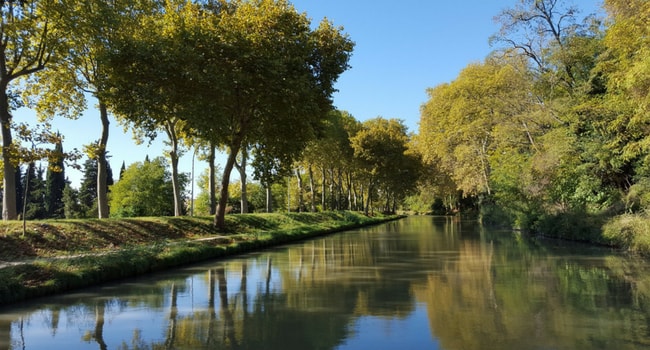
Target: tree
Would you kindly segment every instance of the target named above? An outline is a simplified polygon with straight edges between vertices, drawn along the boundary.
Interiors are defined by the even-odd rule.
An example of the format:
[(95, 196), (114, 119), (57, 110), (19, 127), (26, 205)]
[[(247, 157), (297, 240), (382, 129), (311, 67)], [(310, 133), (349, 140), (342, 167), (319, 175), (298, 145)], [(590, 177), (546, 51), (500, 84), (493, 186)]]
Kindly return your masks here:
[(635, 0), (631, 1), (607, 0), (604, 4), (614, 20), (612, 25), (608, 28), (604, 40), (607, 52), (599, 64), (598, 71), (602, 75), (607, 91), (607, 98), (603, 106), (609, 111), (608, 115), (614, 117), (609, 120), (608, 131), (615, 135), (608, 146), (616, 149), (620, 149), (623, 160), (640, 162), (641, 166), (638, 170), (642, 172), (644, 176), (650, 175), (650, 138), (646, 130), (650, 124), (649, 112), (650, 92), (650, 62), (648, 58), (650, 51), (649, 29), (647, 23), (650, 18), (650, 5), (645, 1)]
[(15, 169), (19, 161), (16, 157), (12, 134), (12, 116), (11, 111), (21, 104), (12, 86), (18, 79), (27, 77), (43, 70), (50, 61), (57, 56), (57, 50), (61, 49), (64, 42), (61, 37), (64, 33), (61, 29), (60, 20), (64, 17), (60, 10), (58, 1), (45, 0), (45, 1), (28, 0), (24, 1), (1, 1), (0, 10), (2, 17), (0, 27), (0, 86), (0, 127), (2, 135), (3, 189), (3, 220), (9, 220), (16, 219), (17, 213)]
[(64, 209), (64, 214), (65, 218), (70, 219), (81, 218), (85, 217), (85, 212), (79, 201), (78, 194), (79, 196), (79, 192), (70, 185), (69, 181), (66, 180), (66, 183), (63, 192), (63, 198), (62, 198)]
[[(321, 205), (324, 211), (327, 207), (326, 193), (327, 183), (327, 174), (329, 174), (331, 209), (351, 209), (357, 206), (357, 190), (355, 174), (356, 166), (353, 159), (354, 151), (349, 140), (361, 129), (361, 125), (349, 112), (335, 110), (329, 113), (322, 130), (316, 139), (310, 141), (302, 154), (302, 160), (308, 172), (311, 196), (311, 210), (315, 211), (316, 190), (314, 172), (315, 168), (321, 172)], [(335, 185), (335, 173), (339, 175), (345, 174), (347, 185), (347, 206), (342, 205), (340, 196), (343, 192), (344, 181), (340, 177)], [(334, 192), (340, 195), (333, 196)]]
[[(372, 205), (372, 199), (376, 191), (380, 186), (386, 192), (385, 199), (389, 200), (391, 195), (396, 195), (391, 191), (408, 188), (406, 186), (414, 187), (417, 179), (412, 179), (408, 172), (414, 173), (415, 169), (410, 158), (406, 153), (409, 139), (406, 127), (401, 120), (393, 119), (386, 119), (380, 117), (363, 122), (361, 129), (350, 140), (354, 152), (354, 156), (363, 171), (367, 186), (367, 201), (364, 210), (367, 215)], [(404, 182), (404, 185), (397, 185), (398, 182)], [(390, 209), (390, 205), (386, 206)]]
[(249, 151), (248, 146), (245, 145), (240, 152), (239, 162), (235, 161), (235, 167), (239, 173), (241, 187), (240, 192), (240, 213), (244, 214), (249, 212), (248, 204), (247, 191), (247, 167), (248, 163)]
[(104, 95), (124, 124), (131, 126), (138, 140), (146, 138), (153, 140), (161, 130), (167, 135), (170, 148), (168, 154), (171, 163), (174, 199), (175, 216), (182, 215), (182, 196), (179, 179), (178, 161), (181, 154), (181, 142), (189, 131), (181, 117), (189, 98), (197, 88), (192, 82), (203, 72), (196, 71), (193, 63), (196, 59), (194, 35), (201, 31), (199, 5), (184, 1), (168, 0), (161, 11), (152, 11), (139, 19), (138, 27), (123, 37), (116, 43), (117, 47), (110, 55), (109, 91)]
[(214, 215), (215, 203), (214, 196), (213, 198), (215, 192), (210, 188), (216, 183), (217, 179), (210, 179), (210, 176), (216, 176), (216, 171), (211, 171), (208, 167), (199, 177), (197, 183), (197, 187), (201, 190), (195, 200), (195, 214), (204, 216)]
[[(226, 147), (229, 153), (223, 172), (220, 200), (215, 217), (215, 225), (223, 228), (230, 176), (238, 153), (244, 145), (259, 145), (276, 150), (286, 150), (290, 148), (278, 144), (290, 142), (294, 149), (300, 150), (314, 134), (325, 114), (331, 110), (331, 96), (334, 91), (333, 84), (341, 73), (346, 70), (353, 43), (328, 21), (323, 21), (318, 28), (312, 31), (305, 15), (296, 13), (295, 9), (284, 0), (233, 1), (231, 11), (222, 11), (218, 19), (218, 29), (211, 45), (205, 44), (210, 54), (203, 57), (211, 62), (221, 62), (221, 65), (207, 65), (210, 73), (202, 76), (209, 79), (199, 80), (200, 88), (198, 94), (194, 94), (196, 113), (189, 113), (188, 123), (195, 129), (206, 131)], [(298, 133), (286, 134), (290, 130), (300, 130)]]
[(289, 157), (281, 158), (274, 156), (274, 152), (265, 148), (263, 145), (257, 145), (253, 150), (253, 154), (254, 156), (252, 164), (254, 169), (253, 174), (255, 180), (258, 180), (266, 192), (266, 212), (273, 212), (272, 189), (272, 185), (291, 174), (291, 167), (293, 160)]
[(59, 141), (55, 146), (54, 153), (59, 154), (59, 159), (51, 159), (48, 165), (45, 188), (45, 211), (48, 218), (61, 218), (65, 217), (64, 209), (63, 194), (66, 183), (63, 156), (64, 156), (62, 142)]
[[(145, 20), (112, 57), (110, 82), (114, 92), (110, 100), (120, 113), (146, 131), (150, 131), (173, 120), (179, 131), (216, 143), (228, 150), (228, 157), (223, 171), (220, 200), (214, 222), (223, 229), (230, 177), (238, 154), (245, 145), (259, 144), (277, 150), (288, 151), (291, 147), (277, 145), (286, 143), (299, 150), (311, 138), (323, 117), (330, 110), (334, 82), (346, 68), (353, 43), (329, 22), (323, 21), (319, 27), (312, 30), (308, 19), (283, 0), (236, 1), (201, 5), (170, 0), (163, 14)], [(301, 132), (288, 135), (287, 130), (297, 130)]]
[(111, 1), (95, 0), (61, 2), (61, 7), (65, 14), (62, 26), (66, 33), (66, 41), (67, 51), (64, 59), (53, 69), (44, 70), (31, 86), (34, 94), (39, 96), (36, 106), (38, 113), (48, 118), (58, 114), (76, 119), (84, 110), (87, 104), (86, 96), (90, 95), (97, 100), (101, 130), (100, 138), (91, 144), (85, 146), (87, 155), (97, 161), (96, 196), (97, 217), (102, 218), (108, 217), (109, 213), (107, 191), (107, 146), (109, 135), (109, 111), (111, 107), (106, 96), (108, 85), (106, 84), (107, 66), (106, 54), (114, 51), (117, 38), (133, 31), (135, 20), (140, 14), (156, 10), (156, 1), (142, 0)]
[(491, 177), (493, 169), (490, 159), (493, 154), (508, 153), (532, 154), (537, 148), (538, 138), (553, 121), (542, 105), (538, 104), (532, 92), (531, 79), (527, 73), (526, 64), (516, 57), (506, 60), (491, 56), (482, 64), (472, 64), (462, 70), (457, 79), (450, 83), (441, 85), (428, 91), (430, 98), (422, 108), (422, 112), (418, 144), (425, 162), (436, 165), (441, 171), (447, 173), (465, 195), (475, 196), (492, 193)]
[[(148, 162), (137, 162), (128, 166), (123, 175), (123, 178), (111, 187), (110, 196), (110, 201), (112, 216), (121, 217), (160, 216), (165, 216), (174, 215), (173, 197), (174, 197), (171, 175), (167, 169), (167, 165), (165, 159), (161, 157), (157, 157)], [(188, 180), (183, 177), (182, 180), (185, 184)]]
[(45, 209), (45, 184), (43, 179), (44, 169), (39, 165), (38, 170), (33, 162), (29, 162), (24, 179), (25, 183), (22, 185), (25, 189), (24, 206), (24, 220), (29, 220), (42, 219), (46, 218), (47, 213)]
[[(584, 30), (591, 29), (589, 21), (578, 23), (577, 16), (579, 12), (578, 8), (574, 6), (568, 6), (564, 0), (520, 0), (516, 6), (503, 11), (494, 19), (501, 24), (500, 32), (491, 38), (492, 42), (502, 42), (529, 58), (534, 64), (539, 76), (552, 75), (551, 84), (560, 83), (566, 91), (571, 92), (575, 85), (575, 68), (570, 56), (561, 54), (569, 45), (566, 38), (582, 34)], [(551, 55), (555, 55), (556, 60), (553, 62)]]
[[(88, 158), (83, 165), (83, 176), (81, 185), (79, 189), (79, 202), (85, 213), (84, 217), (97, 217), (97, 191), (97, 174), (98, 168), (96, 159)], [(107, 178), (106, 182), (107, 184), (107, 193), (110, 189), (110, 186), (114, 184), (112, 170), (107, 160), (106, 166)]]

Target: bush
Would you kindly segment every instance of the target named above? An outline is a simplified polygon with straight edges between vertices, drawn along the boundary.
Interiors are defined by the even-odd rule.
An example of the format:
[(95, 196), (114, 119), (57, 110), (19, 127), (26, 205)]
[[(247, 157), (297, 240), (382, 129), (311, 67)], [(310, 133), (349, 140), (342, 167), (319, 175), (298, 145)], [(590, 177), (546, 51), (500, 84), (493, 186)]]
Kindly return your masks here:
[(645, 213), (639, 214), (626, 214), (618, 216), (608, 221), (603, 227), (603, 239), (615, 246), (646, 255), (650, 255), (650, 217)]

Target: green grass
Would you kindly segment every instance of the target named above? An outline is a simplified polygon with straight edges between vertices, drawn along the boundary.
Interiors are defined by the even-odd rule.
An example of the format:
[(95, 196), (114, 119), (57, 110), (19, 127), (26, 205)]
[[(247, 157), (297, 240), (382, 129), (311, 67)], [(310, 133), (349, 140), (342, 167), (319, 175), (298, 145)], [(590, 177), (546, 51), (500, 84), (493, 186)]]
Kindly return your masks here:
[(226, 230), (222, 232), (216, 230), (212, 224), (212, 218), (167, 217), (157, 218), (91, 220), (57, 220), (30, 222), (26, 234), (22, 236), (22, 226), (12, 222), (2, 224), (4, 235), (0, 236), (0, 250), (3, 261), (24, 261), (22, 265), (0, 268), (0, 305), (36, 297), (54, 294), (205, 260), (236, 254), (370, 224), (396, 219), (397, 216), (367, 217), (359, 213), (347, 212), (327, 212), (323, 213), (298, 213), (230, 215), (226, 217)]
[(626, 214), (615, 217), (607, 222), (603, 227), (603, 238), (609, 241), (614, 245), (625, 249), (631, 252), (640, 254), (646, 256), (650, 256), (650, 215), (643, 213), (639, 214)]

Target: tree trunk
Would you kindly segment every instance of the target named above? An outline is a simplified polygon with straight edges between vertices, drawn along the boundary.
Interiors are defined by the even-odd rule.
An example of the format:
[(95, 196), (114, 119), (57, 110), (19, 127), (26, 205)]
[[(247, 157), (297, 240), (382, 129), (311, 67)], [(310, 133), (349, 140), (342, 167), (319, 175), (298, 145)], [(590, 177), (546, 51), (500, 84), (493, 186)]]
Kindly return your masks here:
[(183, 214), (181, 193), (179, 180), (178, 165), (179, 160), (178, 147), (179, 142), (175, 127), (176, 125), (176, 119), (167, 123), (165, 128), (171, 144), (171, 148), (169, 155), (171, 163), (172, 173), (172, 183), (174, 199), (174, 216), (178, 217)]
[(109, 135), (109, 122), (107, 108), (105, 104), (100, 100), (99, 105), (100, 113), (100, 117), (102, 125), (102, 131), (98, 146), (97, 167), (97, 198), (98, 218), (109, 218), (109, 211), (107, 191), (107, 165), (106, 148)]
[(298, 185), (298, 212), (303, 212), (304, 210), (304, 206), (303, 185), (302, 176), (299, 169), (300, 168), (296, 168), (295, 173), (297, 179)]
[(237, 164), (235, 161), (235, 166), (239, 172), (240, 178), (241, 199), (240, 204), (241, 205), (240, 212), (243, 214), (248, 213), (247, 187), (247, 179), (246, 170), (248, 154), (248, 150), (245, 145), (241, 150), (241, 164)]
[(386, 213), (390, 212), (390, 196), (389, 192), (386, 192), (386, 201), (384, 210)]
[(346, 176), (347, 182), (347, 197), (348, 205), (347, 207), (350, 212), (353, 208), (352, 187), (352, 176), (350, 172), (347, 172)]
[(337, 209), (341, 211), (344, 207), (343, 186), (343, 181), (341, 168), (339, 167), (337, 170), (337, 177), (338, 181), (337, 192)]
[(312, 213), (316, 211), (315, 202), (315, 183), (313, 174), (313, 170), (311, 164), (308, 167), (309, 178), (310, 184), (311, 199), (310, 204), (310, 210)]
[(365, 215), (369, 215), (371, 206), (372, 204), (372, 190), (373, 186), (372, 185), (372, 181), (370, 181), (368, 187), (367, 195), (366, 200), (366, 205), (364, 211)]
[(320, 170), (322, 170), (321, 187), (321, 197), (322, 211), (326, 211), (327, 210), (326, 201), (326, 178), (325, 169), (324, 167)]
[(338, 209), (338, 204), (336, 200), (336, 196), (335, 187), (336, 185), (334, 177), (334, 169), (330, 167), (329, 171), (330, 179), (329, 189), (330, 203), (330, 207), (333, 211)]
[(22, 231), (23, 238), (26, 234), (26, 211), (28, 198), (28, 194), (30, 190), (30, 175), (33, 170), (34, 166), (34, 162), (33, 161), (28, 164), (27, 176), (25, 176), (25, 183), (23, 199), (22, 210), (22, 222), (23, 232)]
[(265, 187), (266, 195), (266, 212), (269, 213), (273, 212), (272, 201), (272, 197), (271, 186), (269, 185)]
[(360, 187), (360, 202), (358, 208), (360, 208), (360, 210), (364, 210), (365, 202), (364, 191), (363, 184), (361, 184)]
[(208, 188), (209, 186), (209, 205), (210, 215), (215, 215), (216, 211), (216, 171), (215, 162), (216, 146), (214, 142), (210, 142), (210, 147), (208, 159), (209, 171)]
[(2, 139), (2, 150), (3, 172), (3, 221), (13, 220), (17, 219), (16, 179), (16, 168), (11, 158), (12, 144), (12, 135), (10, 126), (12, 117), (10, 113), (8, 97), (6, 90), (6, 84), (0, 85), (0, 124)]
[(220, 230), (225, 230), (225, 216), (229, 193), (228, 192), (229, 183), (230, 179), (230, 175), (234, 167), (236, 159), (236, 155), (238, 154), (241, 142), (233, 142), (233, 146), (231, 148), (224, 168), (223, 177), (221, 180), (221, 186), (219, 202), (215, 216), (214, 221), (214, 225)]

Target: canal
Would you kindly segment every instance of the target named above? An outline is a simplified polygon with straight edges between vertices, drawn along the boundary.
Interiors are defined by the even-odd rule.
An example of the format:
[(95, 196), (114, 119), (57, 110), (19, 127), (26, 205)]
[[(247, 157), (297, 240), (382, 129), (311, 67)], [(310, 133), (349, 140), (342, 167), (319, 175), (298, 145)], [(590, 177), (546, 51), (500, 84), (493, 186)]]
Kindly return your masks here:
[(648, 260), (632, 257), (607, 249), (559, 241), (527, 238), (516, 233), (486, 229), (475, 223), (448, 217), (410, 217), (405, 219), (228, 259), (223, 259), (6, 308), (0, 309), (0, 349), (401, 349), (650, 349), (650, 264)]

